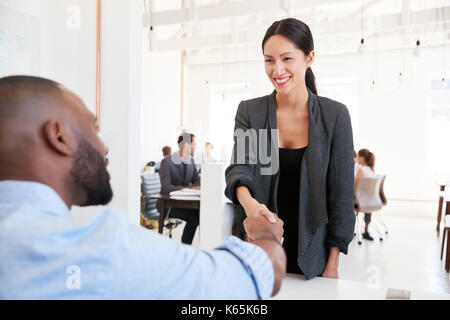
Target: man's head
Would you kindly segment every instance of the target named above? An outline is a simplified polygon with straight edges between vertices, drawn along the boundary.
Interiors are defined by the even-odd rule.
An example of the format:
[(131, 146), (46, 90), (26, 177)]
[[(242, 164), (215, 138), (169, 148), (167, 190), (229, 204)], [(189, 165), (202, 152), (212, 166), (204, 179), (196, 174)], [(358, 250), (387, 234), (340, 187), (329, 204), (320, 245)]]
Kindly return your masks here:
[(170, 146), (164, 146), (162, 149), (163, 155), (164, 157), (168, 156), (172, 154), (172, 151)]
[(73, 205), (87, 206), (92, 205), (106, 204), (112, 199), (112, 192), (109, 180), (109, 175), (106, 169), (107, 163), (106, 154), (109, 152), (97, 135), (98, 129), (95, 116), (89, 112), (80, 98), (61, 85), (53, 81), (37, 77), (23, 76), (13, 76), (0, 79), (0, 180), (20, 180), (41, 182), (50, 186), (60, 195), (69, 207)]
[(183, 132), (178, 138), (178, 142), (179, 150), (183, 152), (183, 156), (193, 156), (195, 152), (196, 145), (195, 140), (195, 135), (191, 133), (189, 133)]

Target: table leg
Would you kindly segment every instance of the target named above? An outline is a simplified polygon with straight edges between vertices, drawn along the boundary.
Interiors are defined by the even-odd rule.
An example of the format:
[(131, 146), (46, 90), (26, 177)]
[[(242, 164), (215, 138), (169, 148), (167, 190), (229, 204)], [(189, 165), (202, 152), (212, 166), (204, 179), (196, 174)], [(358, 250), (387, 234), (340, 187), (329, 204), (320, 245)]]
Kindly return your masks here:
[(450, 229), (446, 228), (447, 229), (444, 229), (447, 234), (447, 243), (446, 254), (446, 258), (445, 269), (447, 273), (450, 271), (450, 238), (449, 240), (450, 234)]
[(162, 209), (159, 216), (158, 227), (158, 231), (161, 235), (163, 233), (164, 221), (165, 221), (166, 209), (165, 201), (163, 200), (161, 200), (162, 204), (162, 206), (161, 204)]
[[(441, 197), (440, 195), (439, 200), (438, 212), (437, 221), (437, 225), (436, 229), (438, 237), (439, 237), (440, 231), (440, 225), (442, 213), (443, 199), (442, 195)], [(441, 185), (440, 188), (440, 192), (445, 191), (445, 185)]]

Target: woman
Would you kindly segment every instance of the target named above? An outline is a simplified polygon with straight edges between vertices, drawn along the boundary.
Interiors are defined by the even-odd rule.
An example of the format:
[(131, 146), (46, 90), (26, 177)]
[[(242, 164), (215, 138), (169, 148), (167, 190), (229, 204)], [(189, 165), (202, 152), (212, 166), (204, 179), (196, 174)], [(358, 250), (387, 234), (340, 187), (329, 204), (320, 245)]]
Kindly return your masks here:
[[(357, 184), (360, 177), (375, 177), (377, 176), (374, 170), (375, 158), (374, 154), (367, 149), (362, 149), (358, 151), (358, 169), (355, 176), (355, 190)], [(371, 221), (371, 213), (364, 213), (365, 231), (362, 235), (363, 239), (370, 240), (370, 241), (375, 240), (370, 235), (368, 231), (369, 225)]]
[[(275, 22), (268, 29), (262, 43), (266, 73), (275, 89), (272, 94), (240, 103), (235, 120), (235, 140), (232, 163), (226, 170), (226, 195), (233, 202), (242, 206), (247, 216), (263, 215), (273, 222), (275, 213), (284, 221), (284, 246), (287, 256), (287, 272), (303, 274), (309, 279), (319, 275), (338, 279), (339, 252), (347, 253), (348, 244), (352, 241), (355, 219), (353, 208), (354, 175), (353, 170), (353, 141), (350, 117), (347, 109), (343, 104), (317, 95), (314, 75), (310, 67), (314, 59), (313, 38), (308, 26), (299, 20), (290, 18)], [(249, 148), (239, 146), (243, 133), (248, 133), (245, 137), (251, 144)]]

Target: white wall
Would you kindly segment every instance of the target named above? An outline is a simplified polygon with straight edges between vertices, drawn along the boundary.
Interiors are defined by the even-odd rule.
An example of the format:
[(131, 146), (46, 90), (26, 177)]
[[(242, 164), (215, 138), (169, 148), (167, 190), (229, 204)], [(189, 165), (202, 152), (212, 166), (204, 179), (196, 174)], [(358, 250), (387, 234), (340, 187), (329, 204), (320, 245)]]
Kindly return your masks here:
[[(89, 0), (0, 0), (0, 4), (19, 13), (30, 15), (38, 19), (40, 26), (39, 30), (40, 44), (40, 62), (36, 71), (33, 69), (26, 73), (50, 78), (59, 82), (79, 95), (91, 111), (95, 111), (95, 90), (96, 40), (96, 2)], [(70, 23), (72, 15), (71, 6), (80, 8), (80, 14), (79, 27)]]
[[(105, 143), (109, 148), (109, 168), (114, 195), (112, 205), (119, 207), (127, 212), (130, 222), (139, 224), (139, 199), (140, 193), (139, 182), (141, 89), (142, 23), (143, 3), (139, 0), (124, 1), (120, 0), (102, 1), (101, 38), (101, 129)], [(79, 95), (91, 111), (95, 113), (96, 1), (88, 0), (0, 0), (0, 4), (17, 11), (36, 17), (40, 22), (40, 53), (41, 61), (37, 75), (50, 78), (62, 84)], [(84, 223), (99, 208), (95, 207), (87, 208), (74, 207), (72, 211), (76, 223)], [(80, 28), (68, 28), (73, 14), (70, 10), (74, 5), (80, 9)]]
[(142, 26), (140, 17), (143, 13), (142, 1), (136, 0), (127, 1), (117, 0), (102, 1), (102, 25), (101, 46), (102, 50), (101, 79), (101, 119), (102, 131), (105, 138), (105, 143), (109, 146), (110, 160), (109, 170), (111, 174), (111, 182), (114, 193), (112, 205), (120, 207), (127, 212), (130, 223), (140, 224), (140, 170), (139, 163), (141, 100), (142, 36)]
[[(159, 52), (149, 51), (148, 40), (148, 29), (143, 31), (142, 78), (142, 106), (141, 129), (141, 151), (140, 165), (142, 170), (148, 161), (160, 161), (162, 158), (162, 148), (166, 145), (171, 146), (174, 153), (178, 149), (177, 144), (177, 139), (182, 129), (180, 126), (181, 122), (181, 51), (173, 51)], [(159, 11), (164, 10), (176, 9), (181, 7), (181, 1), (159, 1), (153, 3), (153, 10)], [(162, 29), (153, 31), (155, 37), (159, 37), (166, 38), (172, 36), (177, 30), (178, 26), (172, 27), (169, 26)]]
[[(427, 151), (427, 128), (429, 81), (430, 73), (442, 71), (442, 48), (424, 48), (421, 58), (413, 57), (411, 51), (397, 51), (360, 55), (321, 56), (318, 53), (312, 67), (317, 79), (341, 78), (355, 77), (359, 79), (359, 145), (355, 146), (356, 150), (364, 147), (373, 151), (376, 157), (376, 171), (387, 174), (385, 189), (388, 198), (424, 200), (436, 201), (438, 187), (433, 183), (437, 177), (427, 171), (426, 155)], [(209, 91), (206, 82), (223, 84), (232, 83), (241, 83), (248, 79), (249, 90), (253, 97), (269, 94), (273, 89), (264, 72), (262, 56), (261, 61), (257, 62), (199, 65), (189, 65), (187, 75), (186, 99), (189, 108), (188, 125), (192, 126), (200, 121), (204, 131), (208, 133), (209, 101)], [(401, 70), (405, 78), (400, 82), (398, 74)], [(449, 49), (447, 49), (447, 61), (450, 61)], [(372, 80), (375, 80), (375, 86), (371, 86)]]

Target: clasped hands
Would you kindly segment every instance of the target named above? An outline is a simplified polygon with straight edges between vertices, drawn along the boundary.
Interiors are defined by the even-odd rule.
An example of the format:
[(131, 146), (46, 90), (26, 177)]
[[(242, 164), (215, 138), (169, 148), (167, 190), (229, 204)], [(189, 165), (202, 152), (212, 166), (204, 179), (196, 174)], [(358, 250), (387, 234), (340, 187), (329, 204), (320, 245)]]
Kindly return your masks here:
[(247, 216), (243, 223), (246, 232), (248, 237), (248, 241), (251, 242), (256, 239), (265, 238), (271, 238), (277, 241), (282, 244), (284, 238), (283, 237), (284, 230), (283, 227), (284, 224), (282, 220), (278, 218), (278, 216), (269, 210), (264, 204), (257, 203), (246, 212)]

